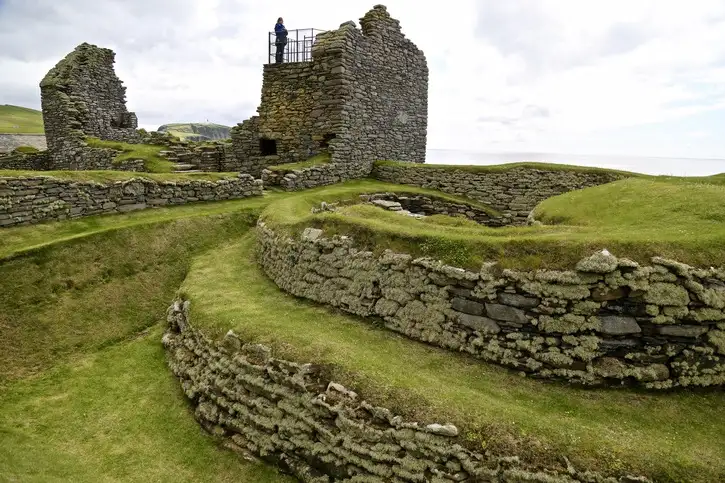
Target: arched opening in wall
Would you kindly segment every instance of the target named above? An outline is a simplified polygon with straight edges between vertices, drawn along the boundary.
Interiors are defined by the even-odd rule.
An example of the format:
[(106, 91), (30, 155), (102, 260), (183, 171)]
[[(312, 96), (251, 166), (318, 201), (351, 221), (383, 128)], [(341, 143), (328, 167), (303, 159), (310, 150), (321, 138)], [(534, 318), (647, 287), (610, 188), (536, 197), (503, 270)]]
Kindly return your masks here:
[(277, 155), (277, 144), (276, 140), (265, 138), (260, 138), (259, 142), (260, 150), (260, 154), (263, 156), (268, 156)]

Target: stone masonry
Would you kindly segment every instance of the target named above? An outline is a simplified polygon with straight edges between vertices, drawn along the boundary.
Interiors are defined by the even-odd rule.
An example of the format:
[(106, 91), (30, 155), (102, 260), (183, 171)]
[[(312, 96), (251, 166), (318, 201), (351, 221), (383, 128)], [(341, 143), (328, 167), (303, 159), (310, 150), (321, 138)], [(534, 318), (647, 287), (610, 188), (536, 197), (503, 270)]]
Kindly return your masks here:
[[(428, 69), (424, 53), (402, 34), (399, 22), (391, 17), (384, 6), (378, 4), (361, 19), (361, 30), (352, 22), (343, 23), (339, 29), (319, 34), (312, 48), (312, 62), (264, 65), (262, 97), (257, 115), (233, 128), (231, 135), (235, 153), (244, 171), (258, 178), (265, 166), (302, 161), (323, 151), (331, 153), (331, 165), (318, 169), (335, 174), (318, 176), (315, 180), (321, 185), (369, 174), (374, 160), (389, 159), (424, 163), (426, 149)], [(314, 178), (306, 176), (307, 184)]]
[(572, 466), (546, 469), (530, 468), (516, 457), (473, 452), (464, 447), (456, 425), (408, 421), (388, 409), (368, 403), (362, 396), (331, 380), (322, 364), (298, 363), (274, 357), (269, 347), (245, 342), (230, 330), (221, 342), (212, 341), (194, 327), (190, 318), (190, 302), (179, 299), (168, 309), (167, 328), (162, 340), (167, 351), (168, 363), (194, 408), (195, 417), (206, 430), (223, 440), (225, 446), (247, 458), (254, 457), (275, 465), (305, 483), (364, 482), (480, 482), (484, 481), (546, 483), (648, 483), (648, 479), (641, 477), (607, 477), (587, 471), (578, 471)]
[(538, 203), (546, 199), (566, 192), (595, 186), (626, 178), (628, 175), (608, 171), (559, 170), (531, 167), (520, 167), (474, 171), (467, 169), (458, 169), (454, 166), (417, 165), (409, 163), (381, 163), (375, 166), (372, 174), (374, 178), (388, 182), (434, 189), (479, 201), (502, 213), (506, 224), (519, 225), (526, 224), (528, 215)]
[(52, 68), (40, 83), (42, 110), (48, 149), (51, 161), (50, 169), (64, 170), (113, 169), (113, 151), (88, 147), (84, 140), (88, 136), (106, 140), (140, 143), (140, 136), (137, 131), (137, 119), (135, 114), (127, 111), (125, 101), (125, 88), (114, 72), (115, 53), (111, 50), (83, 43)]
[(248, 175), (242, 174), (237, 177), (213, 181), (199, 180), (186, 180), (159, 182), (145, 178), (134, 178), (124, 181), (102, 183), (96, 182), (82, 182), (43, 176), (15, 177), (0, 177), (0, 227), (6, 227), (104, 214), (123, 213), (142, 209), (204, 201), (218, 201), (262, 195), (261, 180), (256, 180)]
[(323, 238), (321, 229), (308, 228), (299, 239), (276, 233), (260, 221), (258, 230), (261, 249), (260, 261), (268, 276), (282, 289), (294, 295), (330, 305), (360, 316), (382, 319), (386, 327), (415, 339), (497, 363), (534, 377), (564, 380), (580, 385), (607, 386), (637, 385), (652, 389), (697, 386), (725, 386), (725, 269), (697, 269), (674, 261), (656, 258), (647, 267), (602, 251), (583, 260), (570, 271), (537, 270), (533, 271), (500, 270), (494, 265), (485, 263), (480, 272), (468, 271), (425, 258), (414, 259), (409, 255), (387, 251), (380, 255), (356, 248), (351, 237)]

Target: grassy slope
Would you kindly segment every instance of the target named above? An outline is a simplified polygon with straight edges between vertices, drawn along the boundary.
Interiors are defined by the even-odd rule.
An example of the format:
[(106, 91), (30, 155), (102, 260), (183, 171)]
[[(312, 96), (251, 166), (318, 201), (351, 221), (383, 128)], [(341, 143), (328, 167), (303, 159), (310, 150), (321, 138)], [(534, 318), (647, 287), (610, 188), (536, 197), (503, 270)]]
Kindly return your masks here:
[[(175, 381), (165, 366), (159, 331), (167, 307), (187, 271), (193, 256), (227, 239), (241, 236), (258, 215), (258, 200), (247, 200), (250, 206), (227, 206), (232, 213), (189, 217), (181, 209), (173, 212), (183, 216), (178, 220), (147, 219), (148, 213), (139, 213), (122, 218), (100, 217), (83, 232), (76, 226), (78, 238), (66, 243), (49, 244), (0, 263), (0, 401), (0, 480), (19, 481), (287, 481), (268, 468), (241, 461), (230, 452), (219, 449), (194, 421)], [(44, 228), (46, 243), (64, 231), (59, 223)], [(15, 248), (24, 247), (21, 229), (13, 235)], [(136, 223), (129, 219), (134, 216), (146, 219)]]
[(44, 133), (42, 114), (41, 112), (33, 109), (9, 105), (0, 105), (0, 133), (23, 134), (40, 134)]
[(191, 126), (192, 124), (205, 127), (214, 128), (222, 128), (227, 130), (231, 129), (231, 127), (214, 123), (173, 123), (164, 125), (166, 131), (182, 140), (193, 136), (197, 136), (200, 134), (194, 132)]
[(131, 144), (119, 142), (102, 140), (95, 138), (87, 138), (86, 141), (89, 146), (100, 148), (108, 148), (118, 150), (123, 152), (114, 158), (114, 163), (120, 164), (123, 161), (140, 159), (144, 161), (144, 165), (147, 171), (151, 173), (171, 173), (174, 169), (174, 163), (167, 160), (158, 154), (167, 148), (162, 146), (139, 144)]
[(192, 321), (213, 336), (221, 337), (231, 327), (244, 339), (271, 344), (280, 355), (302, 361), (328, 362), (335, 365), (337, 378), (361, 391), (364, 397), (397, 409), (414, 418), (426, 421), (451, 421), (464, 428), (479, 445), (482, 438), (487, 448), (505, 453), (519, 453), (529, 461), (555, 463), (565, 453), (576, 465), (614, 471), (629, 470), (646, 472), (661, 481), (722, 481), (725, 476), (725, 420), (716, 417), (725, 402), (725, 394), (646, 394), (628, 391), (574, 389), (521, 378), (511, 372), (402, 338), (351, 317), (316, 306), (283, 294), (264, 275), (254, 260), (254, 238), (248, 236), (242, 242), (212, 251), (196, 259), (181, 291), (192, 300)]
[(536, 208), (536, 216), (549, 225), (526, 227), (488, 228), (464, 221), (453, 221), (445, 217), (432, 217), (422, 221), (370, 206), (354, 206), (345, 208), (339, 213), (310, 214), (310, 208), (324, 201), (355, 197), (364, 184), (349, 184), (334, 186), (324, 190), (310, 190), (283, 199), (268, 208), (262, 217), (267, 221), (290, 231), (298, 231), (306, 226), (314, 225), (324, 228), (328, 234), (340, 233), (353, 236), (361, 244), (373, 249), (391, 248), (415, 254), (435, 257), (455, 265), (476, 268), (485, 260), (497, 260), (503, 267), (532, 268), (570, 268), (580, 259), (604, 248), (617, 255), (629, 257), (647, 264), (652, 256), (665, 256), (698, 266), (725, 265), (725, 252), (722, 248), (725, 232), (725, 186), (670, 179), (665, 182), (639, 178), (631, 178), (597, 187), (568, 193), (546, 200)]

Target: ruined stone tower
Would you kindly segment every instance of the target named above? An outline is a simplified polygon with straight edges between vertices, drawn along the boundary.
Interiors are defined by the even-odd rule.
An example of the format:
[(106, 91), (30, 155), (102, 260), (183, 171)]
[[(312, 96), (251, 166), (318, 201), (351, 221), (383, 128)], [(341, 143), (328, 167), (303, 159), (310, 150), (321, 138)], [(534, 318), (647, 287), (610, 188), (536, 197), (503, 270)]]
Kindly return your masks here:
[(114, 72), (115, 52), (84, 42), (52, 68), (40, 82), (42, 111), (49, 154), (52, 169), (110, 169), (111, 155), (108, 151), (88, 147), (84, 141), (85, 137), (90, 136), (106, 140), (136, 143), (141, 140), (137, 130), (137, 119), (135, 114), (127, 110), (125, 100), (126, 89)]
[(318, 34), (311, 48), (311, 61), (264, 65), (262, 96), (257, 115), (232, 129), (233, 150), (241, 171), (258, 177), (266, 166), (302, 161), (325, 150), (332, 156), (329, 170), (334, 171), (334, 181), (368, 175), (374, 161), (388, 159), (423, 163), (425, 159), (427, 132), (428, 68), (424, 53), (402, 34), (399, 22), (390, 16), (385, 6), (377, 5), (360, 20), (361, 30), (352, 22), (343, 23), (339, 29)]

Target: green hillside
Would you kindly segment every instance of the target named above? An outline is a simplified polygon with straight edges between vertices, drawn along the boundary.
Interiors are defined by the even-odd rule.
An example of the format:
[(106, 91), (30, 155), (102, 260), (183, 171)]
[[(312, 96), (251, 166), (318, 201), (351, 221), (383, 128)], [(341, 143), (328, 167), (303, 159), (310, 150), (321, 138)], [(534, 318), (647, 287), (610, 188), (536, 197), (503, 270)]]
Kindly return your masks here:
[(173, 123), (163, 125), (158, 128), (158, 132), (167, 132), (183, 140), (194, 141), (203, 141), (227, 139), (230, 135), (230, 127), (228, 126), (212, 123)]
[(0, 133), (23, 134), (41, 134), (44, 132), (42, 115), (41, 111), (23, 107), (8, 105), (0, 105)]

